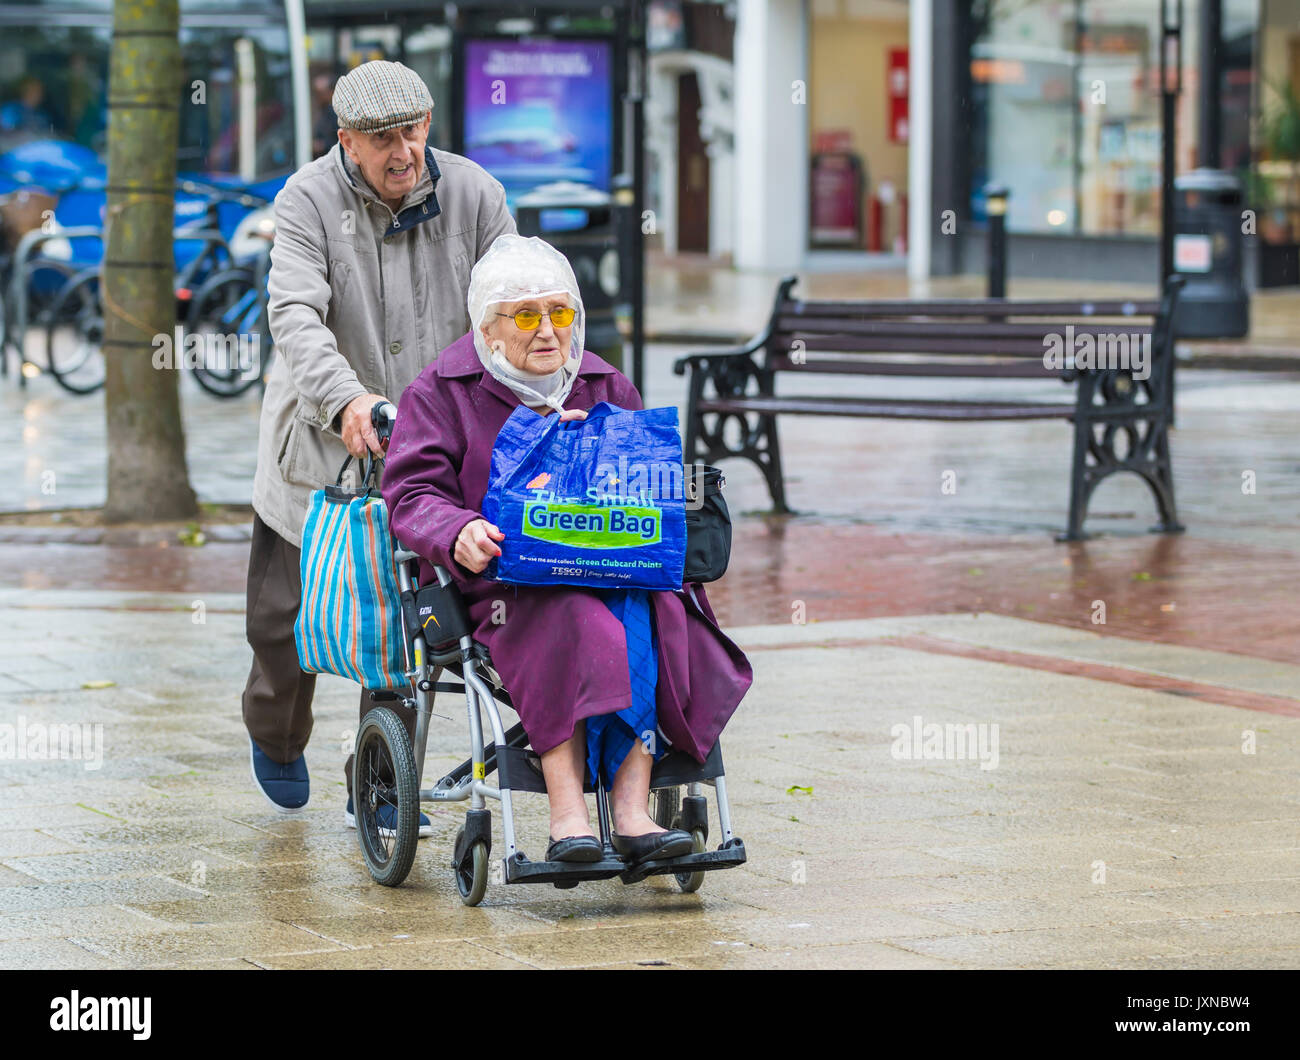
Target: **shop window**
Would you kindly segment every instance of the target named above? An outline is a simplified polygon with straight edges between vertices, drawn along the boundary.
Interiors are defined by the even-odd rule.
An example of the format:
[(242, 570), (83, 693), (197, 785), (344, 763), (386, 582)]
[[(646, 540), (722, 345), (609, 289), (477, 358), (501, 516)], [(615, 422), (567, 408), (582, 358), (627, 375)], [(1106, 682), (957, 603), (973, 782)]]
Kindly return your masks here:
[[(1160, 4), (1158, 0), (979, 0), (973, 5), (974, 29), (971, 63), (973, 102), (971, 207), (974, 218), (984, 219), (983, 187), (992, 180), (1011, 188), (1007, 225), (1011, 231), (1051, 234), (1155, 236), (1159, 230), (1161, 209)], [(1249, 107), (1258, 0), (1224, 0), (1223, 164), (1239, 165), (1249, 156)], [(1177, 107), (1177, 167), (1180, 172), (1196, 165), (1198, 67), (1197, 0), (1186, 0), (1183, 27), (1183, 91)]]

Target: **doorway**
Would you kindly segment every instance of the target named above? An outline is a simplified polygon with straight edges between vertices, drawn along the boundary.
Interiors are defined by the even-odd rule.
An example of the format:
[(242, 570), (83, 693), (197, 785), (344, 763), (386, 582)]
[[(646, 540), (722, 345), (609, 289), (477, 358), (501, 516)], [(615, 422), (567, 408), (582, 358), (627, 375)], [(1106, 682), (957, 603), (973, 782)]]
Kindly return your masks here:
[(678, 76), (678, 153), (677, 186), (678, 220), (677, 247), (679, 252), (709, 253), (709, 239), (710, 164), (705, 144), (700, 132), (701, 93), (697, 75), (692, 71)]

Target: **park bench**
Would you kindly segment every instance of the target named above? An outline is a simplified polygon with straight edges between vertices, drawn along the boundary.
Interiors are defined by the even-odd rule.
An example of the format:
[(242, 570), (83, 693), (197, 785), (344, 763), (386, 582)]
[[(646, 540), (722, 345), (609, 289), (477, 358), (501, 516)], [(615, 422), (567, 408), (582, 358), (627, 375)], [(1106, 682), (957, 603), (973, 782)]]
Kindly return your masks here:
[[(781, 414), (960, 421), (1060, 418), (1074, 422), (1069, 518), (1063, 540), (1081, 540), (1089, 499), (1100, 482), (1118, 471), (1133, 471), (1148, 484), (1156, 501), (1160, 532), (1179, 532), (1168, 438), (1174, 410), (1173, 317), (1182, 280), (1172, 278), (1159, 301), (1019, 301), (1006, 299), (866, 302), (802, 300), (791, 295), (798, 278), (790, 275), (779, 284), (770, 320), (761, 332), (743, 346), (680, 357), (673, 366), (678, 376), (690, 371), (684, 446), (686, 460), (714, 464), (725, 458), (744, 457), (755, 463), (766, 478), (775, 511), (788, 514), (776, 420)], [(1073, 399), (1056, 402), (959, 399), (939, 393), (924, 399), (777, 393), (776, 376), (789, 374), (813, 378), (838, 375), (984, 378), (1002, 380), (1055, 378), (1074, 387)]]

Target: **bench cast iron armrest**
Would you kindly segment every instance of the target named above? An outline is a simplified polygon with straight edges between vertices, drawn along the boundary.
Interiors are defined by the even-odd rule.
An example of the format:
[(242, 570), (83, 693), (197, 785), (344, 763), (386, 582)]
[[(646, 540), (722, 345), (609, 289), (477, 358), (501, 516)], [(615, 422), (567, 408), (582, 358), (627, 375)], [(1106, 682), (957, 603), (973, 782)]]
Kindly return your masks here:
[(673, 368), (674, 374), (679, 376), (684, 375), (688, 366), (693, 370), (701, 370), (707, 361), (714, 359), (724, 359), (750, 356), (763, 348), (767, 339), (766, 331), (756, 336), (743, 346), (722, 348), (714, 351), (684, 355), (675, 360)]
[[(685, 355), (674, 362), (674, 374), (682, 376), (688, 366), (697, 371), (704, 368), (708, 361), (723, 361), (752, 355), (767, 346), (772, 337), (777, 320), (790, 297), (790, 293), (798, 279), (792, 275), (784, 277), (778, 286), (769, 318), (762, 331), (742, 346), (724, 348), (711, 352)], [(751, 374), (757, 374), (757, 364), (751, 361)]]

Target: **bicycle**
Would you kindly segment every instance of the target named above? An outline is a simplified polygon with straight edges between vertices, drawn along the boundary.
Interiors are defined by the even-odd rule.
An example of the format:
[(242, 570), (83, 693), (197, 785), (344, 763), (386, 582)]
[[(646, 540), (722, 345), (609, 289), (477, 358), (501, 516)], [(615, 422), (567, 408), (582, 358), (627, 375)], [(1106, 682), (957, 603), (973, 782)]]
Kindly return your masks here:
[[(270, 259), (269, 235), (267, 244), (249, 264), (222, 270), (211, 276), (193, 296), (186, 324), (187, 336), (197, 336), (204, 361), (193, 368), (196, 381), (207, 391), (221, 397), (237, 396), (257, 383), (264, 387), (274, 345), (268, 322), (269, 301), (267, 287)], [(238, 355), (232, 358), (232, 346)]]
[[(46, 320), (46, 364), (57, 382), (71, 393), (90, 394), (104, 385), (105, 364), (103, 355), (104, 319), (100, 286), (102, 266), (97, 263), (76, 274), (60, 289)], [(269, 199), (243, 191), (232, 191), (192, 181), (181, 181), (177, 189), (193, 194), (197, 191), (209, 197), (203, 228), (178, 228), (173, 235), (176, 244), (201, 243), (199, 250), (179, 267), (173, 281), (176, 294), (176, 321), (194, 320), (195, 285), (202, 296), (211, 286), (211, 281), (232, 270), (232, 246), (250, 235), (241, 229), (257, 226), (257, 211), (269, 206)], [(231, 396), (242, 392), (260, 377), (260, 370), (245, 381), (236, 378), (246, 370), (206, 335), (201, 340), (203, 359), (192, 364), (197, 382), (216, 396)], [(218, 206), (225, 201), (254, 208), (239, 225), (228, 243), (218, 225)], [(192, 359), (188, 350), (176, 349), (174, 363), (189, 363)]]

